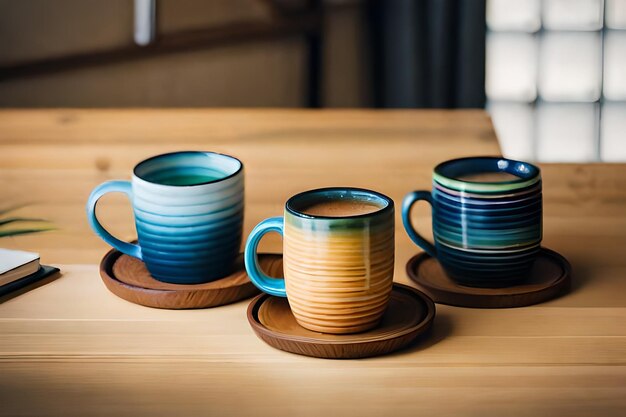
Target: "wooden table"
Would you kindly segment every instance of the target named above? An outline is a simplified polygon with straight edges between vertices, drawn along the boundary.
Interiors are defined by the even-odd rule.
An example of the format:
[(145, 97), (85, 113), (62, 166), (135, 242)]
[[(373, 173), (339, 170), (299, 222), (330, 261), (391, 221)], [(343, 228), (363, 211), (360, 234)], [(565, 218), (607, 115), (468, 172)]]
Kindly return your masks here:
[[(320, 186), (343, 185), (366, 187), (385, 192), (398, 202), (407, 191), (429, 187), (431, 170), (438, 161), (465, 155), (500, 153), (488, 116), (479, 111), (146, 110), (0, 110), (0, 206), (24, 202), (32, 203), (17, 213), (52, 219), (58, 231), (0, 240), (0, 246), (39, 251), (43, 262), (60, 266), (64, 274), (55, 281), (0, 304), (0, 415), (119, 415), (304, 416), (337, 415), (373, 416), (460, 415), (537, 416), (626, 416), (626, 165), (543, 165), (545, 210), (545, 245), (569, 257), (575, 269), (573, 291), (560, 299), (527, 308), (496, 310), (465, 309), (439, 305), (432, 338), (391, 356), (353, 361), (318, 360), (273, 350), (255, 337), (245, 318), (246, 301), (210, 310), (164, 311), (133, 305), (110, 294), (99, 279), (97, 264), (108, 248), (88, 228), (84, 212), (85, 199), (96, 184), (109, 179), (130, 177), (130, 168), (142, 158), (162, 152), (185, 149), (203, 149), (231, 153), (246, 162), (246, 235), (262, 218), (280, 214), (285, 199), (298, 191)], [(100, 208), (101, 218), (119, 237), (134, 238), (130, 206), (122, 196), (105, 197)], [(404, 263), (419, 250), (408, 240), (398, 216), (396, 280), (408, 284)], [(419, 228), (429, 229), (428, 207), (419, 206), (414, 215)], [(264, 240), (261, 250), (280, 251), (280, 240), (274, 236)]]

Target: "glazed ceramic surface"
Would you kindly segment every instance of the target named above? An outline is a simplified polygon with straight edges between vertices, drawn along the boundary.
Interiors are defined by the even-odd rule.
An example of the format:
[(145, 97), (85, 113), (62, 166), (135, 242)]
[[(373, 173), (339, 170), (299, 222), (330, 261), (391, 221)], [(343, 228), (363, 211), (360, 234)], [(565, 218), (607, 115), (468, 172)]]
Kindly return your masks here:
[[(112, 181), (101, 184), (92, 191), (87, 204), (88, 219), (93, 230), (106, 242), (121, 252), (142, 260), (153, 277), (160, 281), (178, 284), (194, 284), (208, 282), (229, 275), (233, 270), (241, 245), (244, 205), (244, 175), (242, 162), (230, 156), (208, 152), (180, 152), (153, 157), (142, 162), (134, 168), (132, 181)], [(99, 198), (109, 192), (121, 192), (127, 194), (132, 203), (139, 244), (124, 242), (114, 237), (101, 226), (95, 214), (95, 207)]]
[[(298, 323), (309, 330), (335, 334), (354, 333), (371, 329), (378, 324), (388, 304), (393, 282), (394, 256), (394, 205), (390, 198), (372, 191), (350, 188), (329, 188), (304, 192), (293, 197), (287, 201), (283, 217), (274, 217), (261, 222), (252, 232), (248, 238), (245, 251), (245, 262), (250, 280), (262, 290), (273, 295), (287, 297), (292, 311)], [(283, 234), (283, 249), (284, 281), (267, 277), (259, 268), (256, 253), (258, 243), (262, 236), (269, 231), (276, 231)], [(311, 202), (339, 199), (373, 203), (379, 207), (374, 213), (342, 217), (311, 216), (302, 212), (301, 208)]]
[[(542, 238), (542, 192), (540, 169), (528, 163), (495, 157), (476, 157), (447, 161), (437, 166), (433, 173), (433, 191), (414, 191), (404, 198), (402, 216), (405, 229), (413, 241), (430, 255), (437, 258), (449, 275), (459, 283), (472, 286), (501, 287), (518, 283), (527, 276), (539, 251)], [(433, 245), (417, 233), (410, 222), (410, 208), (419, 200), (424, 200), (432, 204), (432, 221), (435, 244)], [(517, 178), (510, 181), (490, 182), (468, 181), (459, 178), (467, 175), (497, 173), (513, 174)]]

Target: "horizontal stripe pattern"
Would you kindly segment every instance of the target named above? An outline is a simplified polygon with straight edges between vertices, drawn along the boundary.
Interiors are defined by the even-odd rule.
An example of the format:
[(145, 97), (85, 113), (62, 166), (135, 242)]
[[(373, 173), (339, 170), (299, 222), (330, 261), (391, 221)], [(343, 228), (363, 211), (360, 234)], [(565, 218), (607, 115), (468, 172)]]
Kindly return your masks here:
[[(502, 158), (467, 158), (442, 164), (433, 176), (432, 202), (433, 206), (433, 231), (438, 259), (451, 277), (464, 285), (492, 287), (512, 286), (527, 276), (539, 251), (542, 238), (542, 197), (541, 176), (538, 168), (523, 162), (506, 160)], [(464, 181), (446, 177), (443, 173), (461, 173), (496, 172), (500, 171), (520, 176), (520, 180), (489, 183)]]
[(284, 269), (286, 290), (290, 306), (299, 324), (313, 331), (328, 333), (353, 333), (367, 330), (378, 324), (387, 306), (393, 282), (394, 258), (394, 214), (392, 209), (383, 213), (374, 214), (365, 218), (311, 219), (298, 218), (289, 212), (285, 212), (284, 249)]
[[(147, 181), (135, 175), (132, 181), (134, 212), (139, 244), (142, 249), (143, 260), (152, 276), (161, 281), (179, 284), (197, 284), (221, 278), (232, 272), (241, 247), (244, 207), (244, 173), (238, 161), (225, 155), (210, 154), (213, 162), (224, 160), (213, 169), (216, 176), (220, 175), (226, 179), (199, 185), (183, 186), (164, 185)], [(168, 172), (159, 172), (158, 160), (144, 169), (151, 179), (166, 178)], [(164, 165), (168, 169), (173, 169), (186, 162), (176, 155), (175, 165), (170, 160)]]

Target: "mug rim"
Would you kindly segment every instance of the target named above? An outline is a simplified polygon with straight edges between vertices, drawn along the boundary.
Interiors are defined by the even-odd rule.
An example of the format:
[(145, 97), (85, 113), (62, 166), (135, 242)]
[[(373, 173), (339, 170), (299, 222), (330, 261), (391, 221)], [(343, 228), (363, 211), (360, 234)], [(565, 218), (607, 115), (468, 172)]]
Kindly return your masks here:
[[(155, 155), (141, 161), (134, 166), (133, 171), (133, 176), (147, 183), (167, 187), (174, 187), (178, 188), (193, 187), (222, 182), (234, 177), (242, 171), (244, 166), (242, 161), (232, 155), (210, 151), (195, 151), (176, 151)], [(142, 165), (164, 157), (169, 157), (182, 154), (195, 155), (205, 155), (210, 154), (228, 158), (236, 161), (239, 165), (236, 171), (224, 177), (209, 181), (194, 184), (180, 185), (164, 184), (146, 179), (144, 176), (139, 175), (137, 171)]]
[[(532, 163), (496, 156), (471, 156), (448, 160), (440, 163), (433, 168), (433, 180), (436, 181), (446, 188), (450, 186), (461, 191), (501, 191), (526, 187), (534, 184), (541, 179), (541, 169)], [(519, 177), (514, 180), (500, 181), (496, 182), (476, 181), (463, 180), (446, 174), (446, 169), (453, 165), (469, 161), (488, 162), (503, 162), (507, 164), (507, 168), (510, 166), (518, 166), (526, 169), (530, 172), (527, 177)], [(505, 172), (516, 176), (507, 169), (501, 169), (497, 171), (482, 171), (486, 173), (493, 172)]]
[[(391, 198), (379, 192), (368, 189), (356, 187), (322, 187), (301, 192), (290, 197), (285, 204), (285, 210), (289, 213), (300, 218), (312, 220), (345, 220), (360, 219), (383, 214), (392, 211), (394, 208), (394, 203)], [(344, 216), (327, 216), (306, 214), (296, 209), (293, 205), (295, 201), (307, 195), (316, 193), (327, 192), (342, 192), (356, 192), (369, 194), (384, 201), (385, 205), (377, 210), (369, 213)], [(355, 200), (359, 201), (363, 200)]]
[[(525, 161), (521, 161), (503, 157), (491, 156), (476, 156), (474, 157), (465, 157), (453, 159), (442, 162), (435, 166), (433, 172), (446, 178), (457, 181), (473, 184), (514, 184), (527, 181), (533, 179), (540, 174), (540, 168), (531, 163)], [(456, 163), (468, 161), (469, 160), (498, 161), (498, 160), (505, 161), (508, 163), (527, 165), (530, 169), (532, 171), (530, 176), (526, 178), (519, 177), (515, 180), (493, 182), (473, 181), (463, 180), (449, 176), (441, 172), (444, 169), (450, 165)], [(502, 172), (501, 170), (496, 172)]]

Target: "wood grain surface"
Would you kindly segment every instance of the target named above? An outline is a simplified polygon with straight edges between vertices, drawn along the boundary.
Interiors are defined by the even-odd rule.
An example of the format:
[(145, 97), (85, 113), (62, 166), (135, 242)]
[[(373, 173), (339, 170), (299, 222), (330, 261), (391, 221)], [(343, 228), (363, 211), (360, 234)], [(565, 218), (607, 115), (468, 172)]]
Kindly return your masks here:
[[(128, 301), (150, 307), (169, 309), (187, 309), (216, 307), (231, 303), (251, 297), (259, 292), (249, 279), (245, 269), (242, 256), (236, 261), (237, 268), (231, 275), (208, 283), (193, 285), (185, 285), (168, 283), (159, 281), (152, 277), (142, 261), (114, 250), (110, 250), (100, 262), (100, 275), (105, 285), (111, 292)], [(259, 254), (259, 262), (262, 268), (273, 276), (282, 276), (282, 256), (274, 254)]]
[[(53, 232), (1, 240), (3, 247), (40, 251), (42, 263), (60, 266), (63, 275), (53, 282), (0, 304), (0, 415), (108, 416), (112, 415), (311, 416), (325, 415), (368, 416), (464, 415), (499, 416), (622, 416), (626, 407), (626, 165), (541, 164), (544, 186), (544, 245), (564, 255), (573, 264), (573, 288), (567, 295), (545, 303), (517, 309), (485, 310), (438, 305), (431, 338), (393, 355), (354, 361), (331, 361), (293, 355), (271, 348), (255, 336), (246, 319), (246, 301), (206, 310), (157, 310), (129, 303), (110, 293), (99, 278), (97, 264), (109, 248), (89, 230), (83, 209), (90, 190), (105, 179), (129, 178), (132, 166), (142, 158), (162, 152), (185, 149), (216, 150), (239, 156), (246, 165), (245, 235), (265, 217), (280, 215), (286, 198), (300, 190), (333, 185), (361, 186), (381, 191), (399, 203), (404, 194), (415, 189), (430, 189), (431, 168), (439, 161), (459, 156), (497, 154), (499, 150), (489, 119), (483, 111), (352, 111), (244, 110), (0, 110), (0, 191), (3, 205), (31, 202), (15, 214), (50, 218), (58, 228)], [(134, 239), (132, 213), (124, 196), (103, 197), (98, 210), (103, 223), (120, 238)], [(420, 250), (407, 237), (397, 217), (395, 281), (408, 284), (405, 263)], [(428, 236), (431, 218), (426, 204), (415, 207), (412, 222)], [(280, 252), (281, 240), (270, 233), (262, 242), (260, 251)]]
[(543, 302), (562, 295), (568, 291), (571, 285), (571, 266), (567, 260), (559, 254), (546, 248), (542, 248), (529, 275), (524, 282), (514, 286), (498, 288), (485, 288), (464, 286), (451, 279), (437, 260), (424, 253), (415, 256), (407, 262), (406, 274), (417, 287), (431, 297), (436, 302), (455, 306), (481, 308), (504, 308), (521, 307)]

